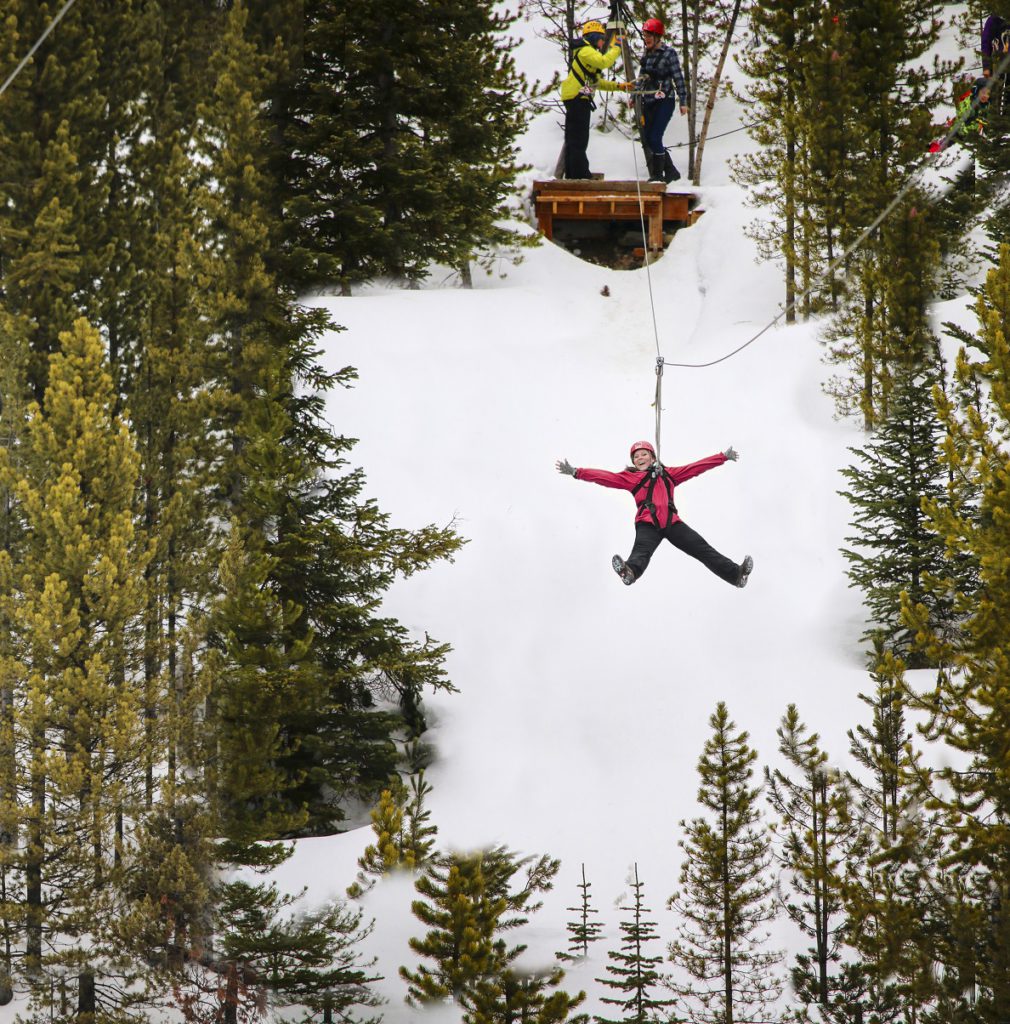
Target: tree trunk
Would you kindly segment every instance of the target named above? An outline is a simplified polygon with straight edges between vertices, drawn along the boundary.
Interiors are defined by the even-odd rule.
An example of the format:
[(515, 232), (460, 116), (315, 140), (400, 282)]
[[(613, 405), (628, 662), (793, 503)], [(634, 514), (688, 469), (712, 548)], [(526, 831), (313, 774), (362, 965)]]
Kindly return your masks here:
[(794, 323), (796, 318), (795, 310), (796, 294), (796, 254), (795, 250), (796, 234), (795, 199), (795, 141), (792, 135), (792, 129), (787, 126), (786, 153), (786, 178), (787, 186), (785, 190), (785, 236), (784, 243), (786, 294), (786, 323)]
[[(699, 79), (700, 51), (700, 5), (695, 3), (691, 22), (690, 33), (688, 33), (687, 8), (686, 0), (682, 0), (684, 23), (683, 29), (685, 37), (684, 50), (685, 58), (683, 72), (688, 75), (690, 108), (688, 114), (689, 153), (688, 170), (688, 177), (693, 181), (695, 177), (695, 170), (697, 135), (697, 96), (700, 88)], [(690, 35), (690, 59), (688, 55), (688, 35)]]
[(701, 168), (705, 143), (725, 63), (731, 43), (740, 9), (742, 0), (734, 0), (734, 4), (728, 27), (723, 42), (706, 104), (703, 123), (697, 146), (697, 155), (693, 171), (692, 180), (695, 185), (700, 184)]
[(863, 392), (862, 399), (864, 418), (864, 431), (871, 432), (875, 426), (873, 390), (874, 370), (872, 348), (872, 338), (874, 311), (874, 298), (872, 291), (868, 291), (864, 300), (864, 338), (862, 355), (863, 359)]
[(239, 980), (237, 967), (233, 962), (228, 965), (222, 1011), (222, 1024), (238, 1024)]
[(25, 860), (25, 900), (26, 908), (25, 931), (25, 961), (28, 972), (36, 976), (41, 969), (43, 920), (44, 916), (42, 885), (42, 875), (45, 852), (45, 834), (44, 830), (46, 781), (44, 766), (46, 753), (45, 746), (46, 739), (44, 730), (36, 730), (32, 738), (32, 756), (34, 761), (31, 778), (31, 813), (28, 826), (28, 847)]
[(96, 1010), (96, 998), (95, 975), (89, 971), (84, 971), (78, 977), (78, 993), (77, 1020), (82, 1024), (90, 1024), (94, 1021)]

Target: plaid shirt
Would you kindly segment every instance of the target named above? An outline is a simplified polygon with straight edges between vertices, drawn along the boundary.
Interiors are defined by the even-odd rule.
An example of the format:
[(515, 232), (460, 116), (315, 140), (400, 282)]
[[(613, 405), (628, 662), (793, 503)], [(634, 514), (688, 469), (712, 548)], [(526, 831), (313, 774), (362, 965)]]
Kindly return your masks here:
[[(640, 78), (645, 79), (645, 88), (649, 91), (663, 91), (667, 96), (671, 96), (675, 88), (681, 106), (689, 106), (689, 99), (685, 81), (676, 51), (666, 44), (660, 44), (644, 54), (640, 67)], [(648, 103), (650, 96), (645, 96), (644, 98)]]

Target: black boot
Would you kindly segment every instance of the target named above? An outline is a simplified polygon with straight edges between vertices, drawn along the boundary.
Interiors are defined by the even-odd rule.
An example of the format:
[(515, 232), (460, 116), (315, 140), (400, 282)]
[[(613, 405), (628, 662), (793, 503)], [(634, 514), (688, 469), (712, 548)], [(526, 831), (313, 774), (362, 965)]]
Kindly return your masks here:
[(654, 165), (654, 154), (648, 148), (643, 145), (643, 152), (645, 163), (645, 176), (647, 180), (652, 180)]
[(664, 181), (663, 164), (663, 159), (662, 154), (657, 154), (650, 151), (646, 151), (650, 181)]
[(674, 181), (679, 180), (681, 176), (674, 164), (668, 152), (664, 150), (661, 159), (662, 179), (667, 183)]

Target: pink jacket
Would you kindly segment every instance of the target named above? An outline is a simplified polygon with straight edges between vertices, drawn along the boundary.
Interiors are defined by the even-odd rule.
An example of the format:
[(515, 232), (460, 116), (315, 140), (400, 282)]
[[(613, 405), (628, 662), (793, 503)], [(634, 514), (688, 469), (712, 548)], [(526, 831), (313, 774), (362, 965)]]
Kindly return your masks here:
[(630, 491), (639, 506), (634, 522), (646, 522), (664, 527), (680, 519), (672, 505), (673, 486), (684, 482), (726, 462), (726, 456), (720, 452), (684, 466), (676, 467), (664, 467), (670, 481), (669, 497), (667, 487), (661, 478), (656, 480), (652, 495), (652, 503), (655, 507), (658, 524), (653, 518), (652, 513), (644, 504), (648, 489), (649, 471), (626, 470), (616, 473), (602, 470), (582, 468), (576, 469), (575, 478), (608, 487)]

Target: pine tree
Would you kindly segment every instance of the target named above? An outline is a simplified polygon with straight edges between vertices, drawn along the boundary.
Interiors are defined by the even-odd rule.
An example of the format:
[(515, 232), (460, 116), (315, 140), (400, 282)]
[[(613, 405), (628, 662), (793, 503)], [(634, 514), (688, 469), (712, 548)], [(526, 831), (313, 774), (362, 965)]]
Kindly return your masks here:
[(569, 945), (567, 951), (556, 953), (558, 959), (565, 961), (574, 961), (588, 956), (590, 944), (601, 939), (602, 924), (591, 919), (599, 912), (591, 906), (590, 888), (591, 884), (586, 880), (585, 865), (581, 864), (581, 881), (578, 885), (580, 892), (580, 902), (578, 906), (566, 908), (578, 917), (566, 925), (566, 929), (569, 934)]
[(679, 842), (687, 855), (680, 872), (681, 891), (672, 895), (667, 905), (682, 917), (677, 939), (669, 945), (670, 959), (693, 980), (685, 983), (674, 981), (670, 986), (679, 998), (678, 1006), (691, 1020), (724, 1024), (753, 1019), (770, 1020), (771, 1007), (782, 988), (775, 970), (782, 954), (766, 950), (767, 935), (758, 930), (776, 915), (770, 899), (773, 887), (767, 876), (770, 854), (768, 837), (757, 827), (762, 819), (757, 801), (761, 789), (750, 785), (757, 753), (748, 744), (748, 733), (736, 731), (725, 704), (720, 702), (710, 719), (713, 734), (706, 742), (698, 766), (700, 778), (699, 800), (711, 815), (680, 823), (687, 836)]
[[(648, 920), (645, 915), (651, 913), (644, 903), (643, 891), (644, 883), (640, 882), (636, 863), (629, 881), (633, 892), (632, 905), (620, 908), (632, 916), (619, 924), (622, 940), (620, 948), (607, 953), (611, 962), (606, 968), (611, 977), (596, 979), (602, 984), (622, 994), (618, 997), (601, 997), (602, 1002), (620, 1007), (624, 1011), (620, 1021), (642, 1024), (654, 1018), (654, 1012), (673, 1004), (673, 1000), (656, 998), (651, 993), (662, 980), (655, 966), (663, 961), (662, 955), (648, 956), (645, 947), (658, 938), (655, 921)], [(619, 1022), (596, 1016), (595, 1020), (600, 1024), (619, 1024)]]
[(383, 791), (378, 804), (371, 812), (372, 828), (376, 838), (374, 844), (370, 844), (358, 860), (359, 872), (356, 880), (347, 890), (349, 896), (356, 898), (373, 887), (378, 878), (399, 867), (414, 871), (431, 861), (437, 827), (428, 823), (431, 813), (424, 806), (424, 799), (432, 791), (422, 771), (410, 777), (410, 797), (402, 784)]
[[(553, 970), (546, 977), (520, 976), (510, 966), (526, 948), (523, 944), (509, 946), (504, 935), (528, 922), (528, 916), (542, 906), (537, 894), (550, 890), (560, 863), (546, 856), (521, 858), (502, 846), (471, 854), (452, 854), (435, 858), (414, 885), (423, 898), (412, 902), (412, 911), (429, 929), (425, 937), (409, 939), (411, 950), (432, 963), (420, 963), (415, 971), (401, 966), (400, 975), (408, 984), (407, 1002), (417, 1006), (453, 998), (471, 1012), (493, 1020), (505, 1002), (518, 1000), (551, 1014), (564, 1004), (570, 1010), (581, 998), (569, 1001), (563, 993), (546, 994), (546, 989), (557, 984), (562, 976)], [(522, 872), (521, 884), (512, 880)]]
[(825, 332), (829, 345), (828, 361), (844, 367), (825, 387), (842, 415), (860, 414), (866, 431), (875, 429), (890, 415), (896, 381), (917, 370), (926, 372), (936, 360), (936, 343), (929, 326), (928, 310), (939, 265), (938, 230), (922, 211), (928, 197), (913, 191), (869, 237), (862, 250), (851, 259), (850, 285), (837, 320)]
[[(951, 900), (938, 933), (964, 942), (966, 918), (974, 927), (970, 949), (952, 949), (949, 938), (931, 952), (954, 979), (970, 979), (978, 994), (973, 1011), (979, 1021), (996, 1022), (1010, 1015), (1010, 908), (1007, 898), (1010, 874), (1004, 822), (1010, 813), (1010, 777), (1006, 755), (1007, 705), (1003, 695), (1010, 599), (1010, 539), (1006, 534), (1010, 517), (1010, 469), (1003, 442), (1010, 425), (1010, 400), (1004, 383), (1010, 364), (1010, 346), (982, 297), (978, 345), (988, 358), (973, 365), (962, 350), (956, 373), (963, 379), (974, 377), (990, 386), (995, 429), (990, 429), (980, 409), (969, 406), (962, 416), (948, 405), (939, 408), (953, 441), (944, 448), (944, 463), (951, 471), (976, 479), (981, 497), (978, 517), (956, 504), (927, 503), (927, 514), (952, 553), (968, 552), (978, 561), (981, 586), (973, 604), (963, 600), (966, 617), (956, 638), (948, 641), (931, 628), (925, 607), (906, 604), (907, 623), (942, 665), (935, 688), (915, 697), (931, 717), (928, 735), (965, 755), (967, 764), (936, 769), (930, 800), (941, 813), (950, 844), (942, 860), (967, 898), (967, 915)], [(1005, 294), (1010, 282), (1010, 247), (1002, 246), (999, 264), (988, 274), (986, 295)]]
[(788, 323), (795, 319), (794, 308), (798, 295), (797, 272), (803, 247), (800, 199), (802, 170), (801, 159), (807, 141), (800, 115), (800, 99), (806, 86), (805, 65), (812, 48), (812, 27), (817, 24), (817, 5), (805, 0), (776, 0), (753, 7), (749, 17), (753, 40), (735, 56), (750, 81), (743, 98), (756, 116), (748, 131), (761, 148), (754, 154), (733, 161), (733, 179), (751, 187), (750, 196), (754, 205), (771, 207), (772, 216), (769, 223), (760, 220), (748, 229), (764, 256), (771, 258), (781, 255), (785, 265), (785, 295)]
[(852, 547), (844, 549), (851, 584), (860, 588), (871, 617), (864, 639), (880, 633), (888, 637), (893, 650), (903, 656), (913, 668), (924, 667), (913, 647), (913, 637), (901, 622), (901, 595), (906, 592), (911, 600), (929, 608), (933, 628), (944, 633), (955, 627), (956, 619), (949, 595), (941, 588), (930, 586), (930, 579), (944, 579), (949, 573), (943, 541), (927, 524), (921, 502), (936, 500), (944, 493), (944, 479), (937, 457), (942, 440), (942, 428), (932, 409), (922, 399), (937, 384), (937, 371), (928, 368), (899, 373), (891, 398), (889, 412), (870, 441), (862, 448), (849, 448), (857, 462), (841, 470), (850, 488), (842, 492), (853, 508), (852, 524), (856, 532), (845, 539)]
[[(935, 62), (932, 75), (920, 62), (938, 38), (940, 5), (906, 0), (882, 0), (868, 4), (840, 4), (836, 13), (844, 27), (842, 61), (850, 86), (859, 97), (860, 116), (854, 116), (845, 154), (854, 184), (845, 201), (846, 224), (838, 241), (845, 247), (855, 244), (864, 229), (891, 204), (899, 184), (903, 186), (922, 158), (922, 140), (929, 132), (929, 110), (943, 102), (942, 80), (953, 69)], [(829, 333), (829, 359), (844, 368), (829, 387), (842, 413), (860, 412), (866, 429), (871, 430), (886, 416), (895, 365), (923, 363), (931, 346), (926, 308), (939, 263), (938, 227), (923, 213), (931, 197), (920, 185), (906, 193), (900, 204), (863, 241), (847, 267), (848, 284), (840, 319)]]
[(16, 461), (5, 450), (2, 471), (6, 487), (16, 495), (29, 539), (17, 564), (3, 551), (6, 616), (17, 639), (17, 652), (4, 663), (12, 701), (8, 738), (19, 749), (17, 790), (5, 792), (5, 820), (15, 814), (24, 839), (16, 865), (23, 874), (24, 904), (14, 912), (24, 923), (24, 971), (36, 1006), (50, 999), (50, 978), (76, 974), (78, 1017), (90, 1021), (96, 1012), (96, 985), (102, 977), (119, 979), (106, 998), (123, 1007), (144, 996), (130, 984), (146, 973), (142, 963), (124, 958), (117, 939), (122, 893), (130, 862), (130, 836), (140, 805), (140, 768), (144, 759), (137, 637), (144, 604), (143, 572), (149, 553), (134, 524), (133, 503), (139, 462), (127, 425), (116, 415), (112, 381), (98, 333), (80, 319), (60, 337), (60, 351), (51, 357), (43, 406), (30, 409), (23, 459)]
[(915, 1012), (927, 1005), (934, 991), (932, 964), (928, 953), (931, 910), (928, 894), (936, 891), (937, 830), (924, 808), (918, 768), (911, 749), (911, 736), (905, 723), (904, 663), (876, 640), (871, 675), (876, 689), (859, 697), (872, 711), (872, 721), (849, 732), (851, 754), (864, 771), (849, 777), (858, 803), (863, 840), (852, 854), (842, 888), (846, 913), (846, 940), (858, 955), (849, 958), (843, 978), (849, 982), (849, 991), (843, 988), (832, 1018), (845, 1022), (874, 1015), (882, 1021), (899, 1019), (902, 1013)]
[(587, 1024), (589, 1017), (584, 1014), (570, 1015), (585, 1000), (585, 993), (581, 992), (573, 996), (558, 987), (564, 977), (564, 971), (556, 966), (544, 971), (517, 971), (507, 967), (477, 982), (467, 999), (467, 1009), (463, 1016), (464, 1024), (561, 1024)]
[[(264, 254), (282, 241), (283, 227), (276, 217), (271, 169), (277, 143), (262, 107), (270, 86), (266, 60), (256, 52), (244, 7), (234, 4), (210, 66), (216, 81), (214, 96), (202, 111), (201, 147), (207, 156), (208, 180), (199, 197), (210, 232), (201, 242), (206, 275), (216, 283), (206, 303), (206, 316), (217, 328), (212, 367), (213, 416), (221, 441), (213, 467), (221, 515), (235, 519), (248, 549), (263, 556), (261, 579), (277, 602), (272, 644), (294, 672), (276, 690), (275, 741), (246, 752), (262, 758), (261, 781), (273, 780), (268, 799), (289, 817), (285, 835), (330, 833), (343, 816), (339, 801), (350, 796), (374, 797), (395, 769), (397, 756), (391, 735), (404, 724), (417, 733), (424, 727), (418, 703), (425, 686), (448, 687), (442, 666), (447, 646), (412, 642), (400, 623), (376, 615), (380, 597), (396, 577), (409, 575), (439, 558), (451, 556), (461, 542), (451, 529), (393, 530), (374, 504), (356, 501), (363, 482), (360, 472), (341, 472), (352, 442), (335, 434), (322, 417), (326, 392), (353, 379), (353, 371), (323, 372), (316, 344), (321, 333), (332, 326), (323, 312), (304, 309), (272, 271)], [(388, 684), (399, 691), (403, 719), (374, 711), (377, 687)], [(236, 717), (213, 726), (233, 733), (239, 746), (260, 726)], [(211, 694), (212, 708), (243, 705), (224, 694)], [(254, 770), (249, 757), (241, 770)]]
[(493, 896), (485, 876), (483, 853), (453, 856), (436, 861), (414, 884), (423, 899), (412, 902), (412, 911), (429, 930), (423, 939), (411, 938), (408, 944), (415, 953), (434, 962), (432, 968), (422, 963), (414, 972), (402, 966), (399, 973), (408, 983), (408, 1003), (418, 1006), (450, 998), (461, 999), (467, 987), (491, 970), (493, 935), (499, 918), (506, 912), (506, 901), (501, 895)]
[[(275, 399), (281, 426), (274, 445), (256, 444), (263, 463), (250, 469), (259, 479), (273, 478), (274, 484), (249, 493), (257, 519), (271, 525), (266, 542), (272, 558), (271, 585), (280, 598), (301, 612), (288, 624), (289, 643), (308, 643), (313, 672), (299, 700), (288, 708), (283, 728), (292, 737), (282, 763), (293, 782), (288, 799), (308, 809), (307, 833), (327, 834), (344, 816), (338, 799), (352, 797), (373, 800), (396, 770), (399, 756), (394, 739), (423, 732), (422, 692), (427, 688), (453, 690), (442, 665), (449, 648), (430, 639), (418, 643), (398, 621), (380, 614), (381, 599), (397, 577), (407, 577), (441, 559), (451, 558), (463, 543), (452, 527), (393, 528), (373, 501), (361, 501), (364, 473), (346, 466), (353, 440), (337, 435), (323, 417), (326, 393), (354, 379), (349, 368), (333, 375), (322, 370), (315, 342), (320, 323), (293, 310), (290, 317), (295, 328), (286, 340), (288, 358)], [(399, 712), (380, 711), (376, 705), (387, 696), (399, 703)]]
[(274, 885), (252, 885), (240, 883), (229, 886), (218, 906), (220, 959), (230, 966), (224, 969), (225, 986), (224, 1015), (236, 1007), (227, 1005), (229, 991), (238, 996), (240, 1005), (248, 999), (255, 1005), (259, 993), (265, 993), (268, 1003), (278, 1007), (300, 1007), (313, 1016), (323, 1012), (342, 1020), (352, 1019), (349, 1011), (379, 1005), (381, 1001), (369, 986), (379, 978), (373, 972), (373, 962), (364, 962), (357, 947), (365, 930), (361, 929), (361, 912), (333, 902), (303, 915), (287, 913), (295, 898), (281, 896)]
[[(495, 248), (517, 243), (515, 232), (499, 227), (516, 173), (515, 143), (527, 116), (518, 102), (526, 86), (508, 53), (513, 44), (506, 34), (515, 17), (498, 13), (490, 0), (442, 3), (437, 26), (420, 0), (394, 4), (387, 0), (349, 11), (329, 0), (318, 0), (306, 8), (305, 61), (292, 101), (286, 141), (291, 153), (287, 186), (292, 214), (292, 279), (307, 285), (338, 279), (346, 293), (356, 281), (387, 273), (416, 282), (434, 260), (461, 269), (474, 254), (490, 258)], [(413, 55), (409, 67), (389, 65), (392, 53)], [(453, 47), (444, 46), (445, 32), (453, 37)]]
[(842, 883), (859, 843), (859, 821), (852, 816), (851, 797), (844, 777), (828, 767), (828, 754), (820, 748), (818, 734), (808, 734), (795, 706), (789, 705), (778, 729), (779, 750), (795, 774), (765, 768), (767, 797), (778, 818), (771, 828), (780, 844), (777, 858), (787, 873), (790, 894), (782, 896), (786, 913), (813, 945), (797, 956), (791, 973), (793, 989), (802, 1004), (817, 1004), (822, 1013), (838, 999), (838, 976), (841, 966), (844, 925)]

